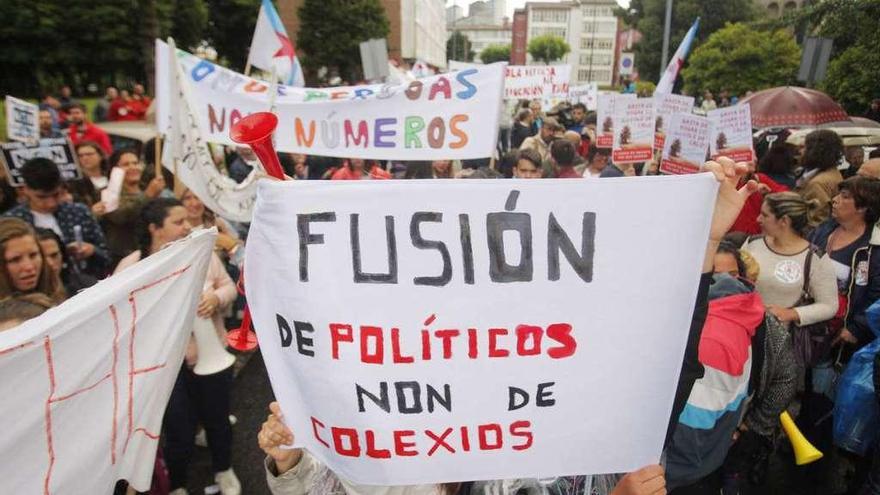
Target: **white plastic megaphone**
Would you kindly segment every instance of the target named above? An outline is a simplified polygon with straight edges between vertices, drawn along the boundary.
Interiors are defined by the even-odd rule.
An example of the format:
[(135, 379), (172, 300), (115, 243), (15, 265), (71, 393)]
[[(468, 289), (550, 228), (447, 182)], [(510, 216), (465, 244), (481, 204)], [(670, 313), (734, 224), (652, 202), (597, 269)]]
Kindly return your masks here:
[(198, 352), (198, 359), (193, 371), (196, 375), (209, 375), (217, 373), (226, 369), (232, 365), (235, 361), (235, 356), (228, 352), (218, 337), (217, 332), (213, 324), (212, 320), (203, 318), (196, 316), (193, 323), (193, 333), (196, 341)]

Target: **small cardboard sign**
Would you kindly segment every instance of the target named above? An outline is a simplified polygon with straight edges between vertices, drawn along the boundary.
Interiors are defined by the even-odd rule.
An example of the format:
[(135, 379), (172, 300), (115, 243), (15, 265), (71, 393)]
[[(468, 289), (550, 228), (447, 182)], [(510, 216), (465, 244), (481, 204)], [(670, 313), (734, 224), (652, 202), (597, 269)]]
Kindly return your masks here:
[(665, 143), (662, 153), (660, 172), (667, 174), (688, 174), (700, 172), (701, 164), (705, 161), (708, 147), (709, 135), (709, 122), (707, 118), (692, 114), (679, 113), (671, 115), (667, 128)]
[(597, 108), (597, 147), (602, 148), (612, 148), (614, 139), (615, 102), (637, 98), (635, 94), (624, 94), (603, 92), (599, 94)]
[(5, 99), (7, 138), (11, 140), (24, 142), (30, 144), (36, 143), (40, 137), (39, 123), (38, 119), (39, 115), (39, 107), (35, 104), (7, 95)]
[(724, 156), (731, 158), (736, 162), (746, 162), (755, 160), (755, 154), (753, 148), (751, 118), (749, 104), (735, 106), (709, 111), (707, 116), (710, 124), (710, 155), (712, 159)]
[(29, 159), (40, 157), (50, 159), (58, 165), (63, 180), (67, 181), (83, 177), (76, 159), (76, 155), (67, 138), (60, 138), (48, 138), (40, 139), (36, 144), (29, 144), (22, 142), (10, 142), (0, 144), (0, 150), (2, 150), (3, 163), (7, 172), (7, 178), (11, 186), (18, 187), (25, 185), (19, 171)]
[(597, 109), (598, 91), (597, 83), (591, 82), (583, 85), (573, 86), (569, 87), (569, 100), (573, 103), (581, 103), (585, 105), (587, 109), (593, 111)]
[(664, 150), (665, 134), (669, 121), (673, 114), (680, 113), (688, 114), (692, 113), (694, 102), (693, 97), (672, 94), (655, 94), (654, 99), (654, 150)]
[(652, 99), (646, 98), (641, 99), (629, 98), (615, 101), (613, 145), (612, 150), (612, 161), (616, 164), (648, 162), (653, 158), (653, 135), (654, 127), (653, 110), (654, 104)]

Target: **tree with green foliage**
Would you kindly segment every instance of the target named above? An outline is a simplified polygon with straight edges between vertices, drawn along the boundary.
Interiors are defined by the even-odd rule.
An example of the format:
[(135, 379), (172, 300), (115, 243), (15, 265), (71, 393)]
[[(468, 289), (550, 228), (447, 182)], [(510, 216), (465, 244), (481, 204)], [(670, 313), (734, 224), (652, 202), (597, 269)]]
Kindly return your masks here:
[(480, 60), (485, 64), (504, 61), (505, 62), (510, 60), (511, 44), (506, 44), (504, 45), (489, 45), (480, 52)]
[(254, 31), (259, 10), (262, 0), (210, 0), (211, 5), (206, 36), (208, 42), (218, 53), (219, 62), (223, 65), (243, 73), (245, 67), (250, 45), (249, 41)]
[(35, 97), (44, 91), (55, 92), (63, 84), (71, 85), (76, 95), (84, 95), (88, 86), (94, 83), (99, 89), (109, 84), (128, 88), (133, 82), (144, 82), (153, 71), (152, 54), (154, 38), (175, 35), (181, 48), (190, 48), (203, 38), (208, 16), (205, 0), (120, 0), (112, 2), (95, 2), (91, 0), (2, 0), (0, 4), (0, 37), (3, 41), (0, 45), (0, 86), (8, 93), (24, 97)]
[(820, 87), (845, 108), (850, 115), (862, 115), (867, 109), (873, 99), (880, 98), (880, 48), (869, 49), (861, 45), (856, 45), (846, 50), (830, 63), (825, 78)]
[(454, 31), (447, 41), (446, 48), (447, 60), (452, 60), (470, 62), (474, 60), (475, 53), (472, 49), (472, 45), (468, 37), (459, 31)]
[[(668, 58), (672, 55), (697, 17), (701, 18), (694, 46), (698, 46), (712, 34), (729, 23), (744, 22), (754, 19), (757, 14), (753, 0), (676, 0), (673, 4)], [(662, 71), (661, 62), (666, 0), (639, 0), (630, 2), (630, 8), (622, 12), (624, 19), (641, 32), (643, 37), (635, 47), (635, 59), (640, 78), (657, 82)]]
[(696, 47), (690, 56), (688, 64), (682, 72), (686, 90), (691, 94), (698, 94), (705, 90), (716, 92), (726, 89), (734, 94), (741, 95), (750, 90), (755, 91), (793, 83), (800, 63), (801, 51), (790, 32), (779, 30), (771, 32), (757, 31), (742, 23), (728, 25), (710, 35), (706, 42)]
[(541, 61), (547, 64), (562, 59), (566, 54), (570, 52), (570, 47), (566, 41), (561, 37), (553, 35), (543, 35), (532, 38), (528, 44), (527, 50), (534, 60)]
[(387, 37), (390, 31), (389, 23), (380, 0), (305, 0), (299, 10), (300, 28), (297, 39), (297, 48), (304, 52), (302, 63), (307, 74), (315, 74), (320, 67), (326, 67), (331, 73), (335, 70), (342, 79), (351, 82), (362, 79), (362, 74), (359, 44), (370, 39)]
[(852, 115), (859, 115), (863, 113), (874, 98), (880, 98), (880, 31), (875, 24), (880, 16), (880, 0), (825, 0), (821, 2), (813, 2), (806, 7), (792, 13), (780, 22), (790, 27), (804, 26), (805, 31), (814, 35), (833, 39), (833, 50), (825, 78), (818, 86), (826, 92), (842, 105)]

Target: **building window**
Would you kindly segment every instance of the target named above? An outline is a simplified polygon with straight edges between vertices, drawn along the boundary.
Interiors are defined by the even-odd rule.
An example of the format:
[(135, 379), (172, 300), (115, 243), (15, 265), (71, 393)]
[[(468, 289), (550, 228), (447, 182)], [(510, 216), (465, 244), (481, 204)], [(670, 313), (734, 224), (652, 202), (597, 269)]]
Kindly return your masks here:
[(586, 37), (582, 37), (580, 43), (580, 48), (586, 50), (613, 50), (613, 41), (609, 39)]
[(777, 3), (773, 2), (768, 5), (768, 9), (770, 16), (775, 18), (779, 16), (779, 6)]
[(580, 54), (579, 61), (580, 65), (584, 66), (588, 65), (601, 66), (607, 66), (612, 64), (612, 54), (594, 53), (592, 56), (592, 62), (590, 61), (591, 57), (590, 54)]
[(798, 7), (797, 6), (796, 2), (790, 1), (784, 5), (784, 11), (787, 12), (794, 10)]
[(549, 35), (557, 36), (566, 39), (566, 28), (548, 27), (533, 27), (531, 30), (531, 36), (532, 38), (540, 36)]
[(568, 10), (554, 9), (537, 9), (532, 11), (532, 22), (549, 22), (562, 23), (568, 21)]
[(588, 33), (612, 34), (616, 33), (617, 27), (616, 22), (599, 21), (594, 19), (588, 19), (583, 22), (583, 32)]
[(583, 6), (582, 11), (582, 15), (585, 17), (609, 17), (613, 16), (613, 10), (609, 7), (603, 7)]
[(594, 70), (592, 71), (585, 69), (578, 70), (577, 78), (579, 82), (591, 82), (606, 83), (610, 82), (611, 72), (607, 70)]

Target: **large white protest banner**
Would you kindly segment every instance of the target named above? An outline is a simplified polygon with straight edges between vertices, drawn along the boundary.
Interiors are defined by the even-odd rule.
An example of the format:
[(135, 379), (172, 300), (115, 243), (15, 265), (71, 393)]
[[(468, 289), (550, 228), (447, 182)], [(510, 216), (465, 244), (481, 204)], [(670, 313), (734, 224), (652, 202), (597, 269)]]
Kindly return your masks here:
[(202, 231), (151, 256), (118, 275), (106, 279), (39, 317), (0, 334), (0, 421), (4, 426), (0, 449), (6, 455), (0, 466), (0, 479), (4, 494), (111, 494), (117, 479), (126, 479), (139, 491), (149, 490), (164, 410), (182, 362), (184, 351), (216, 235), (214, 231)]
[[(249, 237), (246, 266), (247, 295), (272, 385), (297, 442), (343, 477), (360, 483), (386, 485), (621, 472), (659, 461), (690, 324), (716, 189), (714, 177), (701, 175), (597, 181), (365, 181), (310, 183), (261, 181)], [(650, 240), (675, 232), (675, 241), (657, 243), (646, 258), (643, 244), (633, 241), (633, 233)], [(652, 215), (644, 215), (644, 204), (651, 204)]]
[[(505, 64), (498, 63), (425, 78), (406, 83), (325, 88), (300, 88), (279, 85), (274, 105), (279, 124), (274, 136), (277, 151), (340, 157), (413, 160), (485, 158), (495, 151)], [(206, 141), (234, 145), (229, 136), (230, 126), (249, 113), (269, 110), (269, 85), (178, 50), (176, 54), (191, 90), (191, 99), (199, 127)], [(173, 74), (165, 64), (157, 63), (158, 124), (160, 129), (167, 129), (167, 120), (172, 110), (169, 94)], [(166, 44), (157, 41), (157, 59), (168, 56)]]
[(35, 143), (40, 137), (39, 122), (38, 118), (39, 110), (37, 105), (8, 95), (5, 98), (6, 122), (6, 131), (8, 140), (20, 141), (28, 143)]
[(165, 129), (166, 141), (163, 153), (162, 163), (167, 168), (214, 212), (228, 219), (241, 222), (247, 222), (251, 220), (256, 191), (256, 181), (265, 175), (256, 167), (241, 184), (220, 172), (215, 165), (194, 113), (187, 80), (177, 60), (171, 57), (163, 57), (156, 62), (170, 64), (169, 71), (173, 74), (166, 94), (171, 106), (168, 125)]

